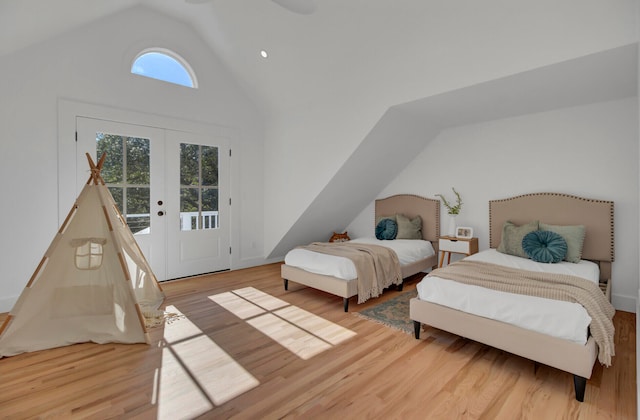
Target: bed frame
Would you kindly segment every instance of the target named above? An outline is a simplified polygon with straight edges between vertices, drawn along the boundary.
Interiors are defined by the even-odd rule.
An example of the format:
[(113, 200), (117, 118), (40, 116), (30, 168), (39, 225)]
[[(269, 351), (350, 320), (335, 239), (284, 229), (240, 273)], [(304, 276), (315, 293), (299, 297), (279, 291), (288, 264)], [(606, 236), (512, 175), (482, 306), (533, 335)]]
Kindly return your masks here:
[[(438, 240), (440, 233), (440, 200), (432, 199), (410, 194), (403, 194), (375, 200), (375, 216), (373, 224), (375, 229), (375, 220), (381, 216), (389, 216), (400, 213), (412, 219), (419, 215), (422, 220), (422, 231), (423, 239), (431, 242), (436, 252), (433, 256), (401, 268), (403, 279), (422, 271), (436, 267), (438, 262)], [(284, 281), (284, 289), (288, 290), (288, 280), (342, 297), (344, 310), (348, 312), (349, 297), (357, 295), (357, 279), (347, 281), (336, 277), (311, 273), (301, 269), (283, 264), (281, 268), (281, 276)], [(398, 287), (402, 290), (402, 284)]]
[[(576, 399), (583, 402), (587, 379), (591, 377), (593, 366), (599, 352), (593, 337), (589, 337), (586, 344), (582, 345), (517, 327), (498, 321), (470, 314), (415, 298), (410, 301), (410, 318), (414, 320), (415, 338), (419, 338), (422, 323), (486, 344), (532, 360), (573, 374)], [(556, 225), (586, 225), (586, 230), (582, 258), (597, 263), (600, 267), (600, 287), (610, 301), (611, 287), (611, 265), (614, 260), (614, 202), (596, 200), (558, 193), (535, 193), (489, 202), (490, 248), (497, 248), (501, 241), (502, 227), (505, 221), (509, 220), (516, 224), (524, 224), (533, 220)]]

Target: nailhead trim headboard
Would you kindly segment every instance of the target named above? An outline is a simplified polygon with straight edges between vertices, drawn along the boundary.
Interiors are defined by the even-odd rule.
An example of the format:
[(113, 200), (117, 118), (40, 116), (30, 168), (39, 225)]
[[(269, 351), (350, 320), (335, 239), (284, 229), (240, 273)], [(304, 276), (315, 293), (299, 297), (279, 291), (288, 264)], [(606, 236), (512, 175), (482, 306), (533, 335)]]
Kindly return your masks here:
[(582, 258), (597, 261), (614, 262), (614, 202), (580, 197), (567, 194), (543, 192), (522, 195), (504, 199), (489, 201), (490, 247), (495, 249), (500, 244), (503, 224), (508, 220), (519, 225), (535, 220), (548, 224), (561, 225), (585, 225), (586, 229)]
[[(384, 198), (375, 200), (375, 216), (376, 220), (380, 216), (391, 216), (400, 213), (412, 219), (419, 215), (422, 217), (422, 231), (423, 239), (437, 243), (440, 235), (440, 200), (428, 198), (411, 194), (400, 194)], [(375, 218), (374, 220), (374, 229), (375, 227)]]

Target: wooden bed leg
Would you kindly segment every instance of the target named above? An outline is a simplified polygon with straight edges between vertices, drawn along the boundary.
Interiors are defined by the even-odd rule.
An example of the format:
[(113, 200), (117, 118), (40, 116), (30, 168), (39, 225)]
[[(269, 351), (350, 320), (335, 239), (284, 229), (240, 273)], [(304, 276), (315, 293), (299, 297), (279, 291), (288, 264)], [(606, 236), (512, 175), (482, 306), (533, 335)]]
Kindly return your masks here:
[(343, 302), (344, 312), (348, 312), (349, 299), (347, 298), (343, 298)]
[(419, 339), (420, 337), (421, 323), (418, 321), (413, 320), (414, 326), (414, 334), (416, 339)]
[(586, 386), (587, 380), (586, 378), (575, 375), (574, 376), (574, 386), (575, 390), (576, 398), (579, 402), (583, 402), (584, 401), (584, 397)]
[(398, 291), (402, 291), (403, 289), (403, 282), (401, 283), (398, 285), (397, 284), (397, 289)]
[(283, 279), (284, 281), (284, 290), (287, 291), (288, 289), (288, 279)]

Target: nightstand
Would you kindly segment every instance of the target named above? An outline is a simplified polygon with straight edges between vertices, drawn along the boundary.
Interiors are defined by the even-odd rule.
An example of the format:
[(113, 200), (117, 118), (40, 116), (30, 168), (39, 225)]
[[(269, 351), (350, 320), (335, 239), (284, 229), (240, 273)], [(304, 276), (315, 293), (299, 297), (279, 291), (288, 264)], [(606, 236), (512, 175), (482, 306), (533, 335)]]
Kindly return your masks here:
[(478, 238), (475, 237), (467, 239), (445, 236), (439, 237), (439, 250), (440, 254), (439, 267), (442, 267), (444, 262), (445, 254), (447, 254), (447, 264), (450, 264), (451, 253), (470, 255), (474, 254), (478, 252)]

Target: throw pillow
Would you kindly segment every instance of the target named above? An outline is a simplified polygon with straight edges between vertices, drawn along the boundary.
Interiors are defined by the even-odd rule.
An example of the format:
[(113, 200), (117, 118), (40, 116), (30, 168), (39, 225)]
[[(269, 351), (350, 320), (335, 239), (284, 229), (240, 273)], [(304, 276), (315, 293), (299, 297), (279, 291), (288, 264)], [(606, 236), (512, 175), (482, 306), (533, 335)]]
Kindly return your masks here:
[(543, 263), (557, 263), (563, 260), (567, 253), (567, 243), (562, 236), (554, 232), (542, 230), (533, 231), (524, 236), (522, 243), (522, 247), (528, 257), (535, 261)]
[(538, 221), (533, 221), (523, 225), (519, 226), (509, 221), (508, 221), (503, 224), (501, 242), (497, 249), (500, 252), (525, 258), (529, 258), (522, 248), (522, 241), (525, 235), (533, 231), (537, 231), (539, 223)]
[(382, 240), (391, 240), (395, 239), (397, 234), (398, 228), (396, 221), (391, 219), (387, 218), (382, 220), (376, 225), (375, 234), (377, 239)]
[(397, 214), (396, 217), (398, 228), (396, 239), (422, 239), (422, 220), (420, 216), (416, 216), (415, 218), (411, 219), (401, 214)]
[(573, 263), (577, 263), (581, 260), (583, 247), (586, 231), (586, 227), (583, 225), (549, 225), (544, 223), (540, 223), (539, 229), (554, 232), (562, 236), (565, 240), (567, 244), (567, 252), (565, 260)]

